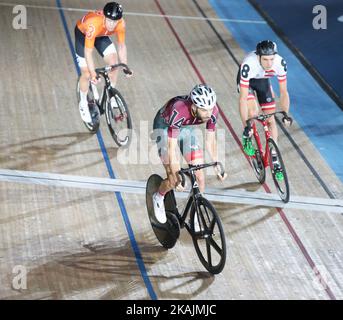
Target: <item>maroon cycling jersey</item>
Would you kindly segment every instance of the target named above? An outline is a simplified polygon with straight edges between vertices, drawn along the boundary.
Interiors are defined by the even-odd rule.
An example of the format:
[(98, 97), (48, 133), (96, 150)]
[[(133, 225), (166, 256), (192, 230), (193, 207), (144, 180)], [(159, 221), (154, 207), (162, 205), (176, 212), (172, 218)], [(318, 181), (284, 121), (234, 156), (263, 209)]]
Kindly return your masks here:
[[(167, 102), (163, 108), (159, 111), (165, 123), (168, 127), (168, 137), (172, 138), (176, 138), (179, 134), (182, 127), (192, 125), (198, 125), (204, 123), (204, 122), (194, 116), (191, 109), (192, 103), (191, 99), (187, 96), (179, 96), (171, 99)], [(213, 109), (212, 114), (210, 120), (207, 121), (206, 126), (207, 130), (211, 131), (215, 131), (215, 128), (217, 121), (219, 111), (217, 105)]]

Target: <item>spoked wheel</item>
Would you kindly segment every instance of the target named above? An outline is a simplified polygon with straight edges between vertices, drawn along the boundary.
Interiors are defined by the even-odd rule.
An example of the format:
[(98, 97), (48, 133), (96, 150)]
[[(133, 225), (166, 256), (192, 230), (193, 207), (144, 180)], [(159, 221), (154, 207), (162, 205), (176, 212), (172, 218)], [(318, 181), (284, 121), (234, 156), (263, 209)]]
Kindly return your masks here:
[(225, 266), (226, 256), (226, 245), (225, 236), (220, 219), (214, 208), (210, 202), (201, 196), (197, 201), (198, 213), (193, 204), (190, 217), (191, 221), (191, 232), (194, 245), (197, 254), (204, 267), (212, 274), (217, 274), (221, 272)]
[[(92, 118), (92, 122), (91, 123), (83, 122), (88, 130), (93, 133), (95, 133), (98, 131), (100, 124), (100, 112), (97, 104), (94, 98), (93, 90), (91, 84), (90, 84), (87, 96), (88, 104), (90, 113)], [(79, 105), (80, 99), (80, 95), (79, 80), (78, 78), (77, 85), (77, 99)]]
[(119, 147), (128, 147), (130, 143), (131, 139), (132, 131), (132, 123), (129, 111), (126, 103), (123, 97), (118, 90), (112, 87), (109, 93), (108, 98), (106, 106), (106, 118), (109, 129), (112, 136), (114, 140)]
[(256, 139), (257, 138), (253, 135), (252, 139), (252, 143), (253, 147), (255, 150), (255, 155), (250, 157), (250, 159), (255, 175), (260, 183), (262, 184), (265, 182), (266, 174), (261, 153), (260, 153)]
[[(281, 154), (274, 140), (271, 138), (267, 141), (269, 149), (269, 163), (274, 183), (277, 189), (279, 195), (283, 202), (287, 203), (290, 197), (290, 193), (288, 179), (285, 166), (281, 156)], [(273, 155), (275, 160), (273, 163)]]

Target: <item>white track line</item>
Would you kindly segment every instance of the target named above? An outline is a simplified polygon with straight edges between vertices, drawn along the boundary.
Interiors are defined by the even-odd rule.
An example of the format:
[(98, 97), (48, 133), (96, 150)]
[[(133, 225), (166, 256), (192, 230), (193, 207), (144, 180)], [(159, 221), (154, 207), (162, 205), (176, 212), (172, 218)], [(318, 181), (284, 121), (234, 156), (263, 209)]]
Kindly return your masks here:
[[(260, 24), (266, 24), (266, 22), (261, 20), (254, 20), (232, 19), (210, 18), (199, 17), (193, 16), (182, 16), (170, 15), (152, 14), (148, 13), (126, 12), (125, 10), (125, 15), (147, 17), (162, 18), (167, 17), (171, 19), (195, 20), (206, 21), (211, 21), (230, 22), (237, 23)], [(17, 5), (22, 5), (28, 8), (38, 9), (55, 10), (59, 10), (59, 7), (49, 6), (41, 6), (37, 5), (17, 4), (2, 2), (4, 3), (0, 3), (0, 6), (8, 6), (13, 7)], [(62, 7), (63, 11), (80, 12), (87, 12), (95, 10), (93, 9), (84, 9), (76, 8)]]
[[(125, 180), (104, 178), (87, 177), (37, 172), (0, 169), (0, 181), (7, 182), (12, 182), (30, 184), (43, 185), (48, 187), (52, 186), (72, 188), (79, 188), (103, 191), (141, 194), (145, 194), (146, 181)], [(269, 207), (275, 207), (287, 209), (298, 209), (310, 211), (330, 212), (337, 213), (343, 213), (343, 200), (333, 199), (292, 196), (290, 202), (286, 204), (282, 202), (276, 194), (271, 194), (260, 192), (249, 192), (241, 190), (226, 190), (211, 188), (207, 188), (204, 195), (208, 200), (217, 202), (242, 204), (249, 205), (257, 205)], [(188, 198), (188, 192), (176, 193), (177, 198)]]

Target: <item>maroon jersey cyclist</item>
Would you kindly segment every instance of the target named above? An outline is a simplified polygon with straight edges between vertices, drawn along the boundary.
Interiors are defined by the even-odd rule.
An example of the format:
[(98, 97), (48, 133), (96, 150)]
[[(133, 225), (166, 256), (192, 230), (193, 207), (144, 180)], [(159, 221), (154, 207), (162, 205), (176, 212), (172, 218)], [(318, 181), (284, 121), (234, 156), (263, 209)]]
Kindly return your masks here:
[[(216, 103), (216, 95), (213, 89), (206, 85), (201, 84), (195, 86), (189, 96), (178, 96), (171, 99), (158, 111), (155, 117), (153, 127), (159, 155), (166, 171), (167, 177), (162, 183), (158, 191), (153, 195), (154, 211), (157, 219), (161, 224), (167, 221), (164, 205), (164, 198), (165, 194), (174, 188), (181, 191), (180, 178), (177, 173), (180, 169), (180, 164), (177, 155), (177, 146), (188, 163), (194, 165), (204, 163), (204, 155), (194, 131), (195, 126), (205, 123), (207, 131), (206, 138), (206, 146), (212, 161), (217, 161), (217, 144), (215, 132), (219, 112)], [(200, 191), (203, 192), (205, 188), (205, 179), (203, 170), (196, 171), (196, 176)], [(222, 177), (219, 169), (215, 168), (217, 176), (220, 180), (226, 179), (226, 174)]]

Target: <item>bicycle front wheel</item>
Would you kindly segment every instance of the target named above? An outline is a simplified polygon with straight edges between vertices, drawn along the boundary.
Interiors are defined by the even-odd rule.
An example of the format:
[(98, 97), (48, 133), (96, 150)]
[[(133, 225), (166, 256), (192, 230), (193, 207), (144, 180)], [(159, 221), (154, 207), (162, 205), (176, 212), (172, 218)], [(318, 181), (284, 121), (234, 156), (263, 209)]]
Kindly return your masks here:
[(110, 133), (116, 144), (120, 147), (128, 147), (130, 143), (132, 134), (132, 123), (131, 118), (128, 107), (123, 97), (117, 89), (113, 88), (108, 92), (108, 97), (106, 105), (106, 118)]
[(191, 233), (195, 249), (200, 261), (209, 272), (213, 274), (218, 274), (223, 270), (226, 260), (226, 241), (221, 221), (215, 209), (207, 199), (201, 197), (196, 201), (197, 211), (193, 203), (190, 216), (191, 222)]
[[(267, 144), (268, 142), (269, 154), (269, 163), (274, 183), (276, 187), (278, 193), (282, 201), (286, 203), (289, 202), (290, 196), (290, 192), (288, 178), (285, 166), (278, 147), (274, 140), (271, 138), (269, 138)], [(274, 164), (272, 157), (274, 156), (275, 159)]]
[(260, 183), (262, 184), (265, 182), (266, 174), (264, 165), (263, 160), (263, 154), (261, 154), (257, 141), (258, 138), (254, 135), (253, 135), (252, 139), (252, 143), (253, 147), (255, 150), (255, 155), (250, 157), (250, 159), (255, 175)]

